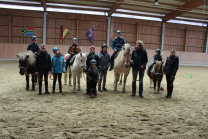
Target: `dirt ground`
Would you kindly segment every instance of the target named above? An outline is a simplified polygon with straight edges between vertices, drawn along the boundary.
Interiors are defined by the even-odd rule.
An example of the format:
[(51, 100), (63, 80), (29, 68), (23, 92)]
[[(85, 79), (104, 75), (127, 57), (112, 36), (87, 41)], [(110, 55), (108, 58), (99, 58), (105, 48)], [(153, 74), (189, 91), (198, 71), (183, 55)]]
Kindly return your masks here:
[[(108, 92), (99, 92), (97, 98), (90, 98), (85, 93), (85, 82), (83, 77), (81, 81), (81, 91), (77, 93), (72, 93), (72, 87), (63, 85), (64, 94), (57, 93), (53, 94), (38, 96), (38, 87), (36, 84), (36, 91), (31, 91), (31, 83), (29, 92), (25, 90), (25, 77), (20, 75), (17, 61), (0, 61), (0, 130), (0, 139), (17, 138), (27, 138), (50, 139), (55, 138), (59, 139), (72, 138), (123, 138), (198, 138), (208, 138), (208, 80), (207, 67), (180, 67), (174, 83), (173, 99), (165, 99), (166, 91), (163, 91), (162, 94), (154, 94), (153, 88), (149, 88), (149, 80), (145, 72), (144, 83), (144, 98), (135, 97), (131, 97), (131, 89), (132, 75), (130, 72), (127, 83), (127, 94), (121, 93), (122, 87), (118, 85), (118, 92), (113, 92), (113, 72), (108, 72), (107, 85)], [(164, 76), (162, 84), (166, 90), (166, 82)], [(50, 93), (52, 89), (52, 82), (50, 79), (49, 84)]]

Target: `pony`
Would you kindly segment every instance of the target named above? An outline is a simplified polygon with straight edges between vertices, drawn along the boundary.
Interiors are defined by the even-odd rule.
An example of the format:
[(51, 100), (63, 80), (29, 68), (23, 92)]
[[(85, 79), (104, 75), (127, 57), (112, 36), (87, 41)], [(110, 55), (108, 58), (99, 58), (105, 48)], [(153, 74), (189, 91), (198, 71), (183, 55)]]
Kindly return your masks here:
[[(65, 54), (64, 58), (66, 66), (66, 70), (65, 74), (64, 75), (64, 81), (66, 86), (67, 84), (67, 75), (69, 78), (69, 86), (72, 86), (71, 79), (72, 76), (70, 68), (71, 67), (67, 67), (68, 65), (70, 64), (66, 62), (70, 62), (66, 60), (69, 58), (70, 54), (66, 53), (68, 54)], [(68, 75), (69, 73), (69, 77)]]
[(79, 53), (77, 54), (76, 55), (73, 63), (70, 67), (71, 73), (73, 77), (73, 92), (76, 93), (76, 80), (77, 78), (78, 87), (78, 91), (80, 91), (81, 90), (80, 85), (80, 80), (82, 72), (85, 72), (87, 68), (86, 63), (87, 58), (87, 54), (85, 53)]
[(35, 91), (35, 76), (34, 78), (35, 72), (35, 59), (36, 61), (35, 57), (36, 58), (35, 54), (31, 51), (27, 51), (27, 52), (20, 53), (16, 55), (18, 58), (19, 66), (18, 66), (20, 70), (20, 72), (19, 70), (20, 75), (25, 75), (26, 77), (26, 90), (29, 90), (29, 74), (33, 75), (32, 76), (32, 91)]
[[(122, 85), (122, 82), (123, 74), (120, 74), (120, 78), (119, 85)], [(136, 46), (132, 46), (130, 49), (130, 50), (131, 55)], [(114, 81), (114, 85), (115, 87), (115, 83)]]
[(115, 65), (114, 63), (114, 81), (115, 85), (114, 87), (114, 91), (117, 91), (117, 82), (119, 81), (120, 75), (124, 74), (123, 85), (123, 93), (126, 93), (126, 89), (125, 89), (128, 73), (129, 75), (130, 67), (131, 51), (131, 46), (129, 44), (125, 44), (114, 61)]
[[(163, 78), (163, 73), (162, 66), (164, 62), (162, 61), (163, 62), (159, 61), (157, 61), (153, 63), (155, 63), (155, 64), (153, 68), (153, 69), (152, 73), (150, 70), (147, 70), (147, 75), (149, 76), (150, 80), (150, 88), (153, 81), (154, 84), (154, 92), (160, 93), (159, 89), (160, 91), (161, 82)], [(158, 84), (157, 92), (156, 90), (156, 84)]]

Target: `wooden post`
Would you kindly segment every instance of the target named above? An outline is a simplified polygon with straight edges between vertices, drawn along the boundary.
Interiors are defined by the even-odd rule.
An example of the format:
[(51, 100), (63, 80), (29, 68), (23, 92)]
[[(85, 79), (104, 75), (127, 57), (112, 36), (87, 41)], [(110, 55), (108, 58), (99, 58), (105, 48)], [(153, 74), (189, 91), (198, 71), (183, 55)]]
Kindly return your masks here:
[(139, 34), (139, 24), (137, 22), (136, 27), (136, 41), (139, 40), (138, 36), (139, 38), (138, 32)]
[(77, 38), (78, 40), (78, 36), (79, 24), (79, 19), (77, 19)]
[(9, 43), (13, 42), (12, 41), (12, 36), (11, 38), (12, 32), (12, 17), (13, 16), (9, 15)]
[(184, 50), (186, 53), (187, 49), (187, 41), (188, 37), (186, 36), (188, 36), (187, 32), (188, 34), (188, 30), (189, 29), (185, 28), (185, 39)]

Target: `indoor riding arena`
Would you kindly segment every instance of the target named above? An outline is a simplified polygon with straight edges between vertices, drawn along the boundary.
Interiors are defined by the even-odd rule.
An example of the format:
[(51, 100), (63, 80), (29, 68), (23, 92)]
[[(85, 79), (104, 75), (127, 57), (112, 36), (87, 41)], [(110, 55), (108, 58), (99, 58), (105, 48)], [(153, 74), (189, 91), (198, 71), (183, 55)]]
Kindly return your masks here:
[[(0, 130), (0, 139), (78, 139), (90, 138), (97, 139), (130, 139), (147, 138), (151, 139), (155, 138), (174, 139), (208, 139), (208, 133), (208, 25), (208, 0), (20, 0), (16, 1), (12, 0), (0, 0)], [(136, 96), (132, 97), (132, 67), (127, 78), (126, 87), (126, 93), (122, 93), (123, 89), (123, 85), (118, 84), (117, 91), (114, 91), (114, 70), (107, 72), (106, 91), (97, 92), (97, 98), (91, 98), (86, 93), (86, 74), (83, 72), (81, 79), (81, 91), (73, 92), (73, 86), (69, 86), (69, 78), (65, 86), (64, 73), (62, 75), (62, 89), (63, 93), (59, 93), (58, 83), (56, 83), (56, 88), (55, 93), (52, 93), (52, 89), (54, 77), (48, 74), (48, 90), (50, 94), (43, 93), (45, 89), (44, 80), (42, 84), (43, 95), (39, 95), (39, 87), (37, 82), (35, 85), (35, 92), (32, 88), (31, 77), (35, 74), (25, 75), (19, 75), (20, 68), (17, 54), (27, 52), (27, 48), (31, 42), (31, 36), (38, 36), (37, 44), (46, 44), (46, 51), (53, 57), (53, 48), (58, 47), (62, 55), (67, 54), (73, 38), (77, 38), (82, 53), (88, 53), (91, 45), (95, 46), (95, 50), (97, 54), (101, 51), (101, 46), (105, 43), (108, 47), (107, 51), (111, 55), (113, 52), (111, 45), (117, 30), (121, 30), (121, 35), (125, 40), (134, 49), (137, 40), (143, 41), (148, 57), (148, 65), (153, 63), (153, 57), (155, 54), (155, 49), (160, 49), (163, 60), (165, 65), (167, 57), (170, 56), (170, 49), (176, 49), (176, 54), (179, 58), (179, 67), (175, 77), (172, 98), (166, 98), (167, 92), (167, 88), (166, 75), (163, 76), (160, 93), (155, 92), (153, 87), (150, 87), (150, 79), (147, 74), (147, 70), (145, 70), (143, 85), (143, 98), (138, 97), (139, 83), (139, 74), (136, 83)], [(29, 90), (26, 90), (26, 76), (30, 76), (29, 85)], [(92, 41), (90, 36), (94, 36)], [(26, 72), (28, 70), (23, 67)]]

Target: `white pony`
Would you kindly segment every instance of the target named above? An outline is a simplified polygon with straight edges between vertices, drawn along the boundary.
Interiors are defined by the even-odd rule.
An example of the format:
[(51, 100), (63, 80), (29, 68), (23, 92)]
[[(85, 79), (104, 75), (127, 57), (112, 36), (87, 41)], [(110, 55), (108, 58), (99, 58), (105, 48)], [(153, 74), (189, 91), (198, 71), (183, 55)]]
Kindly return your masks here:
[(129, 44), (125, 44), (121, 51), (120, 51), (118, 55), (115, 59), (114, 64), (115, 62), (114, 67), (114, 81), (115, 85), (114, 87), (114, 91), (117, 91), (117, 82), (119, 81), (120, 75), (124, 74), (123, 87), (123, 93), (126, 93), (126, 89), (125, 89), (127, 77), (129, 73), (130, 69), (131, 52), (131, 46)]
[(71, 73), (73, 77), (73, 85), (74, 89), (73, 87), (73, 92), (76, 93), (76, 80), (77, 78), (78, 87), (78, 91), (80, 91), (81, 90), (80, 85), (80, 80), (82, 73), (82, 72), (86, 71), (86, 66), (87, 54), (85, 53), (80, 53), (76, 55), (75, 58), (74, 62), (70, 67)]
[[(72, 86), (71, 79), (71, 75), (72, 77), (70, 67), (67, 67), (67, 69), (64, 75), (64, 81), (66, 86), (67, 84), (67, 76), (69, 73), (69, 86)], [(67, 63), (67, 58), (69, 58), (70, 54), (65, 54), (64, 59), (66, 64), (66, 61)], [(67, 66), (68, 65), (66, 65), (66, 66)]]

